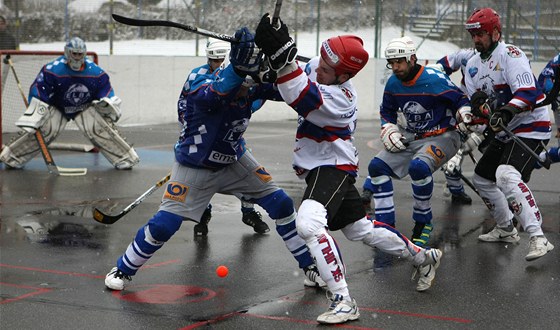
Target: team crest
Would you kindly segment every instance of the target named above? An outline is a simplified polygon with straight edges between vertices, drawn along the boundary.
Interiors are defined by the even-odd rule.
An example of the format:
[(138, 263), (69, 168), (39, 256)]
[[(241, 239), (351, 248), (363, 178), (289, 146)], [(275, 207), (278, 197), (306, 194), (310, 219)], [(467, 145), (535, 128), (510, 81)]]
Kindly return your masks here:
[(184, 203), (189, 189), (190, 188), (182, 184), (175, 182), (170, 182), (167, 186), (165, 192), (163, 196), (163, 199), (172, 200), (178, 202)]
[(342, 87), (340, 88), (343, 93), (347, 99), (351, 102), (353, 102), (354, 96), (351, 91), (344, 87)]
[(513, 197), (509, 198), (508, 199), (508, 203), (511, 210), (515, 215), (519, 215), (522, 211), (522, 204), (517, 202), (517, 200)]
[(436, 166), (438, 166), (439, 167), (445, 157), (445, 153), (441, 149), (434, 145), (430, 145), (426, 150), (426, 153), (432, 157), (436, 162)]
[(475, 76), (478, 72), (478, 68), (474, 67), (470, 67), (472, 68), (469, 68), (468, 73), (469, 74), (471, 78)]
[(507, 55), (513, 58), (520, 58), (522, 55), (522, 53), (520, 49), (512, 45), (509, 45), (506, 47), (507, 51)]
[(272, 178), (271, 176), (264, 167), (260, 166), (262, 167), (257, 168), (255, 171), (256, 176), (263, 182), (266, 183), (272, 180)]

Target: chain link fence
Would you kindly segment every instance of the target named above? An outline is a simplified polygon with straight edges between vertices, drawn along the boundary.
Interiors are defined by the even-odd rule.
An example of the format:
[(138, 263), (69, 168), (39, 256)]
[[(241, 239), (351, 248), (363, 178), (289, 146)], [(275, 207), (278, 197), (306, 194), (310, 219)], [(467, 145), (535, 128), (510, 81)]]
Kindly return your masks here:
[[(521, 47), (533, 61), (547, 61), (559, 52), (560, 26), (556, 18), (560, 12), (560, 0), (538, 0), (531, 2), (511, 0), (477, 1), (409, 0), (393, 1), (371, 0), (287, 0), (283, 2), (281, 16), (296, 37), (301, 32), (319, 33), (328, 30), (351, 33), (359, 29), (372, 29), (371, 39), (378, 40), (383, 28), (390, 25), (399, 27), (403, 35), (411, 32), (426, 39), (449, 41), (461, 47), (471, 47), (470, 37), (464, 29), (464, 23), (475, 7), (491, 6), (501, 15), (504, 40)], [(114, 22), (111, 18), (112, 13), (134, 18), (168, 20), (201, 28), (215, 32), (231, 34), (241, 26), (255, 27), (263, 13), (274, 11), (275, 0), (52, 0), (0, 0), (0, 14), (7, 18), (8, 32), (15, 36), (18, 45), (54, 42), (62, 42), (73, 36), (80, 36), (88, 42), (107, 42), (112, 54), (112, 41), (147, 39), (186, 40), (205, 37), (177, 29), (161, 27), (144, 28), (127, 26)], [(380, 57), (384, 45), (376, 42), (374, 57)]]

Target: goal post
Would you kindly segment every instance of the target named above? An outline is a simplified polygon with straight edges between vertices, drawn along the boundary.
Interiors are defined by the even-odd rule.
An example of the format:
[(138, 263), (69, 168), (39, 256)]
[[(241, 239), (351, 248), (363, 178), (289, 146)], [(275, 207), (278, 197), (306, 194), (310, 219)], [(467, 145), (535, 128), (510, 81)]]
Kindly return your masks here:
[[(26, 98), (28, 97), (29, 89), (34, 80), (41, 69), (45, 64), (64, 54), (62, 51), (0, 50), (0, 77), (1, 81), (0, 88), (0, 146), (9, 141), (5, 141), (7, 134), (18, 132), (20, 130), (15, 124), (18, 118), (23, 114), (26, 109), (21, 93), (9, 65), (6, 60), (8, 56), (12, 60), (13, 64)], [(94, 52), (87, 51), (87, 57), (98, 65), (98, 55)], [(77, 129), (71, 121), (66, 129)]]

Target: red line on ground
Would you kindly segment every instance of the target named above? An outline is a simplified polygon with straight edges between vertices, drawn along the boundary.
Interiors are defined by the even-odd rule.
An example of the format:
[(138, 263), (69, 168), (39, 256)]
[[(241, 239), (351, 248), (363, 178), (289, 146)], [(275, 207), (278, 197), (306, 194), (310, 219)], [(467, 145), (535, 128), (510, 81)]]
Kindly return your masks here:
[(53, 270), (36, 268), (32, 267), (18, 266), (14, 265), (0, 264), (0, 267), (4, 267), (8, 268), (19, 269), (38, 272), (49, 273), (61, 275), (64, 275), (80, 277), (97, 278), (95, 279), (103, 278), (106, 276), (104, 275), (94, 275), (81, 273)]
[(18, 296), (14, 298), (11, 298), (0, 301), (0, 304), (5, 304), (21, 300), (35, 295), (42, 294), (48, 292), (53, 291), (53, 289), (41, 288), (34, 287), (23, 285), (0, 282), (0, 286), (4, 285), (5, 286), (11, 286), (13, 287), (27, 289), (34, 290), (36, 291), (32, 292)]

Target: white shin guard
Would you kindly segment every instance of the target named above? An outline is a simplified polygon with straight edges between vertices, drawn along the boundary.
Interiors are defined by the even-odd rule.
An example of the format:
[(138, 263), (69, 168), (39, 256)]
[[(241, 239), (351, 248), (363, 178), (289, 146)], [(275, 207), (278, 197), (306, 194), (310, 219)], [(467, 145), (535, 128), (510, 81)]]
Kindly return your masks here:
[(313, 257), (322, 279), (326, 282), (329, 289), (333, 293), (348, 296), (345, 268), (337, 246), (333, 238), (326, 230), (327, 220), (327, 212), (324, 206), (318, 202), (310, 199), (305, 199), (298, 210), (296, 222), (298, 233), (305, 241), (309, 249), (310, 253)]
[(541, 227), (542, 217), (534, 197), (530, 189), (522, 179), (521, 175), (512, 165), (500, 165), (496, 170), (497, 185), (505, 196), (511, 210), (513, 210), (514, 214), (521, 224), (524, 230), (532, 236), (537, 235), (543, 235)]
[(124, 139), (115, 128), (114, 128), (96, 111), (94, 107), (90, 107), (75, 117), (75, 122), (79, 128), (92, 143), (100, 149), (100, 151), (115, 168), (120, 169), (128, 169), (135, 165), (139, 162), (139, 158), (136, 152)]
[(475, 173), (472, 180), (473, 183), (476, 187), (480, 195), (498, 226), (503, 228), (512, 224), (511, 220), (513, 219), (513, 213), (509, 210), (508, 203), (503, 193), (497, 185), (493, 182), (480, 176)]

